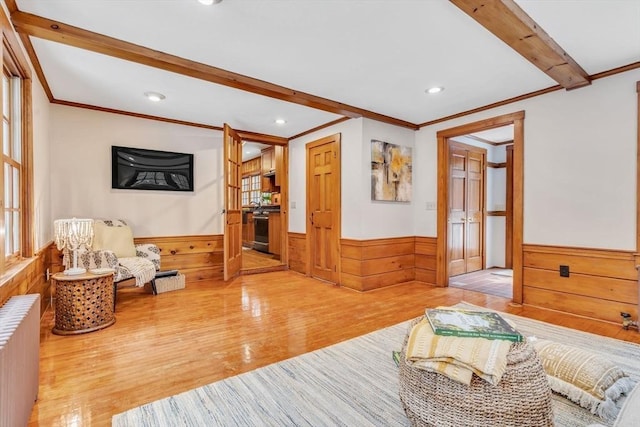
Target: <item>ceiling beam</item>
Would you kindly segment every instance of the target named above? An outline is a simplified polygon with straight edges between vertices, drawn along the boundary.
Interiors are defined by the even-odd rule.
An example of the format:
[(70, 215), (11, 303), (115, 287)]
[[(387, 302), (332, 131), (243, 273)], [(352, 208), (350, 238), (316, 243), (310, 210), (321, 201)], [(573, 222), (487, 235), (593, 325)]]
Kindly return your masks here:
[(363, 117), (407, 128), (418, 129), (418, 125), (402, 120), (281, 86), (257, 79), (141, 46), (69, 25), (50, 19), (16, 10), (11, 16), (16, 32), (80, 48), (191, 77), (265, 96), (352, 118)]
[(575, 61), (523, 10), (512, 0), (449, 0), (455, 5), (508, 45), (566, 89), (573, 89), (589, 85), (591, 81), (585, 70)]

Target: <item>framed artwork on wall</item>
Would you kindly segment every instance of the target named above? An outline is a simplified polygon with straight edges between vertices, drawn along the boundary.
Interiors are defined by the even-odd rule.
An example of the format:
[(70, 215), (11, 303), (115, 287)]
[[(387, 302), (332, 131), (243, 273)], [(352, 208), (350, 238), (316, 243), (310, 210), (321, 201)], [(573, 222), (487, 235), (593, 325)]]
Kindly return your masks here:
[(378, 201), (411, 202), (412, 193), (412, 148), (373, 139), (371, 141), (371, 200)]

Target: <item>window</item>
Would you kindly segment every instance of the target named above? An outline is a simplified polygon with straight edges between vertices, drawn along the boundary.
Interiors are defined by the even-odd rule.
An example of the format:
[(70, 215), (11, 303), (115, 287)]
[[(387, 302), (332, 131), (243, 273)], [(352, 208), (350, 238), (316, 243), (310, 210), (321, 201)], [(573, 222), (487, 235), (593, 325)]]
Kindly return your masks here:
[(259, 203), (261, 195), (261, 177), (258, 173), (258, 175), (254, 175), (246, 176), (242, 178), (242, 205), (247, 206), (253, 203)]
[(3, 193), (4, 207), (4, 252), (6, 263), (10, 264), (12, 260), (20, 257), (22, 248), (21, 241), (21, 200), (22, 188), (21, 184), (22, 162), (21, 114), (21, 79), (12, 75), (6, 67), (3, 74), (2, 91), (2, 111), (3, 121), (2, 125), (3, 145), (2, 155), (4, 187)]
[(3, 37), (3, 48), (2, 52), (3, 64), (2, 84), (0, 88), (2, 99), (1, 107), (2, 125), (2, 172), (0, 172), (0, 186), (2, 193), (2, 215), (0, 215), (0, 274), (24, 258), (33, 256), (33, 212), (31, 167), (32, 169), (31, 87), (30, 69), (18, 46), (13, 46), (9, 40)]

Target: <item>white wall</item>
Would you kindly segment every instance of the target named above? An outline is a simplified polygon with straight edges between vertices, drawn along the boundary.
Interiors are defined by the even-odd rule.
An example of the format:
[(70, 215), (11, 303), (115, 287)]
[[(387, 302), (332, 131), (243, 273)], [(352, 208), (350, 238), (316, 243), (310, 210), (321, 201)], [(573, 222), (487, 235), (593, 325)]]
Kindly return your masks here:
[[(223, 234), (221, 213), (223, 205), (222, 132), (58, 105), (51, 105), (51, 169), (52, 219), (74, 216), (96, 218), (123, 218), (131, 224), (135, 236), (157, 236)], [(194, 153), (195, 192), (180, 192), (137, 190), (116, 190), (111, 188), (111, 145)]]
[(345, 223), (344, 219), (347, 211), (345, 204), (354, 190), (350, 183), (357, 179), (359, 171), (345, 167), (346, 159), (350, 156), (360, 157), (359, 147), (362, 140), (362, 119), (356, 119), (343, 122), (293, 140), (289, 144), (289, 198), (290, 202), (289, 217), (289, 232), (306, 233), (306, 144), (337, 133), (341, 133), (341, 154), (342, 164), (341, 171), (342, 189), (341, 198), (343, 219), (342, 224), (342, 231), (343, 237), (345, 232)]
[(376, 139), (395, 144), (413, 147), (414, 131), (366, 119), (353, 119), (302, 137), (290, 142), (290, 213), (289, 232), (306, 232), (305, 212), (306, 206), (306, 153), (305, 144), (336, 133), (341, 133), (341, 174), (342, 238), (365, 239), (387, 237), (413, 236), (413, 209), (412, 202), (403, 203), (371, 201), (371, 140)]
[(51, 170), (50, 157), (51, 153), (49, 132), (50, 126), (50, 106), (49, 101), (34, 72), (32, 79), (33, 83), (32, 87), (33, 159), (33, 192), (34, 214), (34, 248), (37, 252), (53, 239), (52, 230), (51, 195)]
[[(423, 128), (416, 133), (415, 169), (424, 168), (429, 175), (416, 181), (416, 192), (426, 200), (436, 201), (437, 192), (436, 171), (437, 148), (436, 131), (520, 110), (525, 110), (524, 173), (524, 243), (626, 250), (635, 250), (637, 101), (636, 82), (640, 80), (640, 70), (633, 71), (594, 81), (591, 86), (571, 91), (558, 91), (487, 111)], [(417, 216), (416, 234), (422, 236), (436, 236), (436, 219), (434, 215)]]

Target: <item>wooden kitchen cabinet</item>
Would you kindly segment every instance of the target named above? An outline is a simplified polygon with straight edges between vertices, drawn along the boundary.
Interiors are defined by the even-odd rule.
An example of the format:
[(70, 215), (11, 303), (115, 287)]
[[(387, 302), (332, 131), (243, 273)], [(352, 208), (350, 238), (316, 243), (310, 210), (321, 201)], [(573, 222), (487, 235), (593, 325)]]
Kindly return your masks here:
[(246, 222), (243, 221), (242, 228), (242, 240), (243, 246), (248, 247), (253, 247), (253, 243), (255, 239), (255, 231), (253, 217), (253, 213), (249, 212), (245, 214), (246, 218)]
[(262, 174), (266, 174), (276, 169), (275, 168), (274, 147), (269, 147), (261, 151), (261, 162)]
[(269, 252), (279, 257), (281, 254), (281, 241), (282, 243), (281, 234), (281, 216), (279, 212), (270, 212), (269, 217), (269, 227), (268, 231), (269, 239)]
[(261, 158), (263, 179), (262, 180), (262, 192), (279, 192), (283, 175), (282, 171), (284, 170), (284, 148), (281, 146), (275, 146), (262, 150)]
[(244, 176), (248, 175), (261, 174), (261, 157), (256, 157), (256, 158), (246, 161), (242, 163), (242, 175)]
[(283, 177), (284, 165), (284, 147), (280, 146), (274, 146), (274, 158), (275, 178), (274, 180), (276, 188), (277, 186), (278, 188), (277, 192), (281, 190), (279, 188), (281, 185)]

